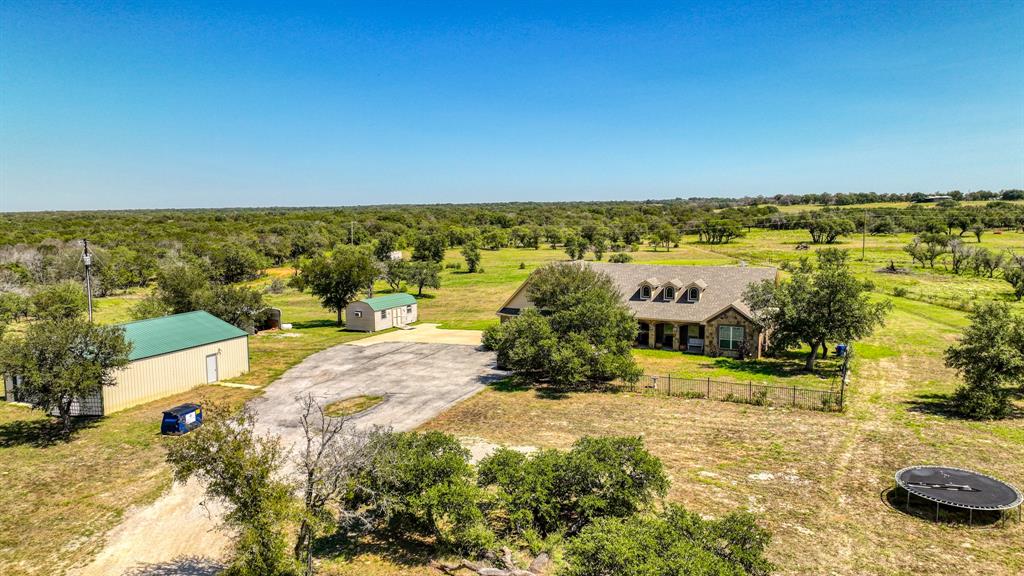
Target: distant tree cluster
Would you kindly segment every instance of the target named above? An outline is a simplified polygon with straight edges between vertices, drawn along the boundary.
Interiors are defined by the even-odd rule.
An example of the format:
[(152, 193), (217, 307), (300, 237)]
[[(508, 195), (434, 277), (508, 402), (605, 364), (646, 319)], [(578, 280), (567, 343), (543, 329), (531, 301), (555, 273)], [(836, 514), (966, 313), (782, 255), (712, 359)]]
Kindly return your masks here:
[[(201, 270), (216, 294), (192, 299), (192, 305), (218, 305), (225, 317), (249, 329), (253, 295), (219, 288), (247, 284), (273, 265), (299, 268), (342, 247), (368, 249), (382, 271), (380, 275), (396, 291), (404, 282), (418, 291), (439, 286), (439, 269), (450, 250), (459, 250), (469, 272), (480, 272), (481, 250), (540, 249), (542, 245), (564, 250), (569, 260), (621, 258), (645, 244), (655, 250), (670, 249), (689, 235), (706, 244), (726, 244), (754, 229), (807, 230), (813, 243), (834, 244), (859, 231), (875, 234), (914, 233), (920, 240), (907, 253), (928, 267), (945, 258), (955, 259), (956, 271), (994, 271), (1013, 283), (1016, 272), (1006, 274), (1003, 261), (993, 268), (985, 262), (1009, 256), (993, 255), (971, 248), (951, 248), (951, 241), (936, 242), (939, 237), (980, 241), (989, 230), (1024, 229), (1024, 204), (1019, 204), (1021, 190), (950, 192), (940, 201), (928, 202), (930, 195), (831, 194), (730, 199), (702, 198), (633, 202), (515, 203), (502, 204), (286, 209), (173, 210), (0, 214), (0, 293), (27, 297), (48, 284), (85, 281), (80, 239), (89, 238), (93, 253), (93, 294), (102, 296), (158, 284), (167, 277), (161, 271), (182, 265)], [(185, 308), (153, 299), (136, 308), (140, 318)], [(915, 202), (908, 207), (872, 206), (867, 208), (849, 207), (864, 202)], [(817, 204), (814, 209), (781, 212), (778, 205)], [(390, 263), (392, 253), (403, 250), (412, 262)], [(13, 313), (0, 311), (0, 326)], [(12, 298), (2, 304), (20, 308)]]

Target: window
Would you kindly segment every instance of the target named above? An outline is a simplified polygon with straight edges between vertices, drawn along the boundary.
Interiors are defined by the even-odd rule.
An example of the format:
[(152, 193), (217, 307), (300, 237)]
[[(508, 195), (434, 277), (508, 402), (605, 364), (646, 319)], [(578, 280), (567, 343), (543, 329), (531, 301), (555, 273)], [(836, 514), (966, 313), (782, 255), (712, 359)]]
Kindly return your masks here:
[(380, 318), (382, 319), (386, 319), (387, 317), (387, 310), (382, 310), (380, 314)]
[(411, 305), (407, 305), (406, 309), (406, 313), (409, 314), (413, 313), (412, 312), (412, 307)]
[(699, 298), (700, 293), (699, 289), (695, 287), (690, 287), (688, 297), (692, 301), (696, 301), (700, 299)]
[(664, 296), (666, 300), (673, 300), (675, 297), (675, 288), (670, 286), (665, 288)]
[(641, 287), (640, 294), (642, 299), (649, 299), (651, 296), (651, 290), (650, 286), (646, 285), (645, 285)]
[(354, 311), (353, 313), (355, 318), (361, 318), (362, 316), (362, 311)]
[(744, 328), (740, 326), (719, 326), (719, 348), (723, 350), (739, 350), (743, 342), (744, 332)]

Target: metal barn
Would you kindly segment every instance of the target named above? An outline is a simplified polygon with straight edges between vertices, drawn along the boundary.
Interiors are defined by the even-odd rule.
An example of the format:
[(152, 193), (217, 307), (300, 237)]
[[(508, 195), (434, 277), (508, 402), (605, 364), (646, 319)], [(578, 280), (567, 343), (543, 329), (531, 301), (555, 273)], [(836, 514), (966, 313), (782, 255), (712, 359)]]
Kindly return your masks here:
[[(106, 387), (93, 397), (80, 399), (72, 411), (77, 415), (102, 416), (161, 398), (187, 391), (197, 386), (235, 377), (249, 370), (248, 333), (204, 311), (196, 311), (123, 324), (126, 339), (133, 344), (129, 365), (115, 374), (117, 385)], [(7, 401), (31, 401), (19, 397), (16, 378), (6, 377), (5, 382)]]

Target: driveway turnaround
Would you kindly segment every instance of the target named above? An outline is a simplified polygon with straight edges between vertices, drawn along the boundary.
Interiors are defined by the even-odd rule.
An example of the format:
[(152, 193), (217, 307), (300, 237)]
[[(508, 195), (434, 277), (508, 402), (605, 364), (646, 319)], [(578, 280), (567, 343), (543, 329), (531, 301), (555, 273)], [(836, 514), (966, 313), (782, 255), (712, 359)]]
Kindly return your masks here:
[[(494, 369), (494, 354), (466, 345), (405, 342), (387, 342), (366, 346), (339, 345), (312, 355), (288, 371), (264, 390), (264, 395), (251, 402), (264, 432), (279, 435), (285, 447), (291, 447), (303, 437), (297, 420), (301, 412), (298, 400), (310, 393), (323, 404), (359, 395), (378, 395), (386, 398), (380, 404), (351, 418), (355, 426), (388, 426), (397, 431), (409, 430), (429, 420), (447, 408), (482, 389), (486, 383), (503, 377), (504, 373)], [(130, 512), (122, 523), (108, 534), (106, 546), (88, 566), (70, 573), (80, 576), (155, 576), (159, 575), (202, 576), (215, 574), (230, 547), (231, 538), (219, 526), (220, 508), (213, 503), (209, 508), (203, 506), (204, 492), (194, 481), (186, 485), (178, 484), (150, 506)]]
[(463, 330), (441, 329), (438, 324), (422, 323), (405, 328), (383, 333), (363, 339), (354, 341), (350, 344), (358, 346), (370, 346), (384, 342), (409, 342), (451, 344), (461, 344), (477, 346), (481, 344), (483, 331), (475, 330)]
[(504, 373), (496, 370), (494, 355), (466, 345), (393, 342), (385, 342), (368, 346), (337, 346), (314, 354), (266, 388), (263, 396), (252, 401), (251, 406), (256, 410), (260, 424), (269, 432), (279, 435), (286, 447), (303, 439), (299, 418), (302, 409), (297, 400), (311, 393), (322, 405), (356, 396), (369, 395), (384, 397), (384, 402), (352, 418), (356, 426), (387, 426), (399, 430), (411, 429), (429, 420), (447, 408), (482, 389), (486, 383), (503, 377)]

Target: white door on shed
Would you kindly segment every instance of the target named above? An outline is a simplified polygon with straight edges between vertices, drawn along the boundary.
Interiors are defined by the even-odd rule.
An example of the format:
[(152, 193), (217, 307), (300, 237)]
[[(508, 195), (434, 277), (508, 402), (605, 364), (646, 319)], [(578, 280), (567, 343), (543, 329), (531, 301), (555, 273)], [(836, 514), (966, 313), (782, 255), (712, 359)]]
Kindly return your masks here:
[(206, 355), (207, 383), (213, 383), (218, 381), (218, 369), (217, 354)]

